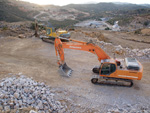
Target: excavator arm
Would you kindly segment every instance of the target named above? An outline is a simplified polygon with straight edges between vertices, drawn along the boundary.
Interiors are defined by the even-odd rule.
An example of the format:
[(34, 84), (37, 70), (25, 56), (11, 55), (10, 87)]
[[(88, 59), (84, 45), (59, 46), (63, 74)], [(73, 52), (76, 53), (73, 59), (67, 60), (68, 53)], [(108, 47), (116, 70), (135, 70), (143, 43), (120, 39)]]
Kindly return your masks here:
[(73, 49), (78, 50), (87, 51), (96, 55), (97, 55), (99, 61), (103, 60), (104, 59), (110, 59), (110, 58), (100, 47), (93, 44), (94, 43), (90, 43), (74, 40), (70, 39), (69, 42), (60, 42), (62, 41), (58, 38), (56, 38), (55, 41), (55, 47), (56, 55), (58, 58), (58, 63), (62, 72), (63, 72), (63, 75), (70, 76), (72, 71), (72, 69), (68, 67), (66, 63), (65, 62), (64, 52), (64, 48), (69, 49)]

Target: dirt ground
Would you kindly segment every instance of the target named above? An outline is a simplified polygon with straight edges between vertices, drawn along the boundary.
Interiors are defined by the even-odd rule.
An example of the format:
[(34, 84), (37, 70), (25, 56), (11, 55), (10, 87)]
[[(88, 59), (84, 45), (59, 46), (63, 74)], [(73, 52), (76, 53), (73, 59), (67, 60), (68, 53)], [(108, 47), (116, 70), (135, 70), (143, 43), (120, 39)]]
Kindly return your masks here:
[[(102, 30), (86, 28), (78, 28), (78, 31), (91, 33), (94, 32), (101, 32), (107, 40), (105, 41), (111, 43), (114, 45), (120, 45), (125, 48), (127, 47), (133, 49), (138, 49), (136, 48), (141, 49), (150, 48), (150, 36), (148, 35), (143, 35), (141, 34), (137, 35), (139, 34), (134, 34), (134, 32), (118, 32), (110, 31)], [(77, 39), (80, 39), (81, 40), (83, 36), (82, 35), (81, 33), (80, 36), (77, 36)], [(75, 34), (74, 39), (76, 36), (76, 35)], [(84, 41), (86, 41), (85, 39)], [(79, 37), (81, 38), (78, 38)]]
[[(43, 42), (39, 39), (35, 38), (21, 39), (13, 37), (6, 37), (4, 38), (0, 38), (0, 79), (7, 76), (10, 76), (9, 73), (18, 74), (16, 73), (21, 73), (34, 79), (38, 81), (42, 81), (51, 87), (55, 89), (56, 88), (59, 94), (62, 95), (62, 98), (66, 98), (69, 102), (74, 103), (74, 105), (79, 106), (78, 112), (106, 112), (110, 109), (116, 108), (123, 111), (124, 110), (131, 112), (136, 111), (143, 112), (144, 109), (149, 110), (150, 106), (150, 79), (149, 75), (150, 71), (150, 60), (141, 60), (144, 67), (143, 77), (141, 81), (134, 81), (134, 86), (130, 88), (126, 87), (113, 86), (97, 85), (92, 84), (90, 81), (91, 78), (94, 73), (91, 71), (94, 66), (99, 65), (99, 63), (96, 56), (87, 52), (80, 51), (74, 50), (65, 50), (65, 58), (67, 63), (73, 70), (72, 77), (68, 78), (60, 76), (58, 71), (57, 58), (55, 55), (54, 45), (52, 44)], [(150, 46), (143, 43), (141, 44), (143, 45), (135, 46), (141, 48), (149, 48)], [(119, 43), (124, 46), (128, 46), (126, 44), (120, 41)], [(110, 36), (110, 33), (104, 33), (104, 35)], [(90, 109), (92, 111), (87, 111), (86, 109)], [(76, 109), (72, 110), (76, 112)]]

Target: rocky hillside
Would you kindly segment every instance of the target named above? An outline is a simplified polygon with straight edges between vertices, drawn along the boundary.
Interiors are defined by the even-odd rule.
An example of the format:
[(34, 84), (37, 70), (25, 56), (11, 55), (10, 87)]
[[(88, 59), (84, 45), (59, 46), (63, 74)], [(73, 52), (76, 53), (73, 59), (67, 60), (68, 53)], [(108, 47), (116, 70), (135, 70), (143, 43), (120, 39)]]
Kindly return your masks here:
[(92, 12), (97, 13), (106, 11), (110, 11), (125, 10), (132, 10), (144, 8), (148, 8), (145, 6), (133, 4), (123, 4), (109, 3), (99, 3), (97, 4), (71, 4), (64, 7), (72, 8), (82, 11), (89, 12), (94, 13)]
[(127, 27), (128, 26), (132, 28), (130, 29), (137, 29), (150, 26), (150, 21), (149, 17), (150, 13), (150, 5), (140, 4), (142, 5), (130, 4), (110, 3), (87, 4), (72, 4), (64, 6), (46, 5), (42, 6), (26, 2), (14, 0), (0, 0), (0, 21), (14, 22), (28, 20), (36, 20), (44, 22), (48, 22), (52, 23), (53, 26), (58, 27), (64, 27), (71, 26), (80, 21), (91, 19), (100, 20), (101, 22), (101, 18), (108, 18), (110, 19), (106, 22), (113, 25), (115, 21), (118, 21), (119, 26), (123, 26)]
[[(23, 7), (22, 8), (21, 4), (20, 5), (16, 4), (17, 2), (13, 2), (14, 0), (13, 1), (5, 0), (0, 0), (0, 21), (16, 22), (18, 21), (31, 20), (33, 19), (33, 15), (37, 14), (39, 12), (34, 10), (28, 9), (28, 7), (25, 8), (25, 6)], [(18, 3), (23, 3), (21, 2), (20, 2)]]

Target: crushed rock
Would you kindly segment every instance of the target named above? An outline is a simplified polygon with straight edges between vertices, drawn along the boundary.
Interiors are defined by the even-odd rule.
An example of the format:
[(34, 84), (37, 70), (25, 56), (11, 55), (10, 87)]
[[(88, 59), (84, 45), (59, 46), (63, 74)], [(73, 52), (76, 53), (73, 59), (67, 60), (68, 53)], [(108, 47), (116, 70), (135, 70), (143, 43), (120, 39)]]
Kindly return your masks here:
[(103, 42), (105, 41), (100, 41), (97, 39), (89, 38), (88, 41), (93, 43), (99, 46), (104, 50), (107, 52), (108, 51), (112, 51), (110, 52), (115, 53), (119, 55), (124, 55), (125, 56), (138, 58), (143, 59), (149, 59), (150, 57), (150, 48), (140, 49), (136, 49), (124, 48), (120, 45), (116, 46), (111, 43)]
[(148, 105), (149, 106), (144, 106), (141, 104), (138, 103), (134, 105), (127, 104), (125, 105), (121, 108), (120, 108), (116, 106), (114, 108), (114, 106), (106, 111), (108, 112), (106, 113), (149, 113), (150, 111), (150, 106)]
[(65, 110), (61, 103), (53, 98), (54, 96), (54, 95), (51, 91), (51, 89), (43, 83), (37, 82), (29, 78), (22, 75), (20, 77), (12, 76), (14, 77), (5, 78), (0, 81), (0, 111), (5, 111), (9, 112), (11, 110), (17, 109), (21, 109), (31, 107), (36, 111), (41, 112), (54, 112), (52, 111), (58, 112), (62, 112)]

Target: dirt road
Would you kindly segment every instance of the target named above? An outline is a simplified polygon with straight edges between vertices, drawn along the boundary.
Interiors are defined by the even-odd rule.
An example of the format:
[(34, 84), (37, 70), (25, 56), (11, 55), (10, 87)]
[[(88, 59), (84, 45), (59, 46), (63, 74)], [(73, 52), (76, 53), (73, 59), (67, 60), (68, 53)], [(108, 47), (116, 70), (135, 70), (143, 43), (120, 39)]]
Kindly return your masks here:
[(21, 73), (34, 79), (38, 81), (42, 81), (51, 86), (52, 88), (57, 89), (59, 94), (64, 98), (78, 107), (78, 110), (76, 106), (73, 111), (80, 112), (106, 112), (110, 110), (112, 111), (114, 108), (120, 111), (132, 112), (137, 111), (141, 112), (144, 110), (150, 111), (150, 79), (149, 75), (150, 71), (150, 61), (143, 61), (142, 63), (144, 67), (143, 79), (140, 81), (134, 81), (134, 86), (130, 88), (124, 87), (113, 86), (109, 86), (95, 85), (90, 82), (90, 80), (93, 74), (91, 70), (94, 66), (99, 64), (97, 57), (92, 54), (86, 52), (73, 50), (65, 50), (65, 55), (67, 64), (74, 70), (70, 78), (63, 77), (59, 75), (57, 61), (55, 54), (54, 48), (53, 44), (43, 42), (39, 39), (34, 38), (28, 39), (20, 39), (12, 37), (6, 37), (0, 39), (0, 78), (7, 77), (5, 76), (10, 76), (9, 73), (18, 74), (16, 73)]
[(136, 35), (132, 33), (118, 32), (107, 31), (103, 31), (104, 36), (105, 36), (110, 39), (108, 40), (115, 45), (122, 45), (124, 47), (128, 47), (134, 49), (138, 48), (139, 49), (150, 48), (150, 40), (149, 36), (146, 36)]

